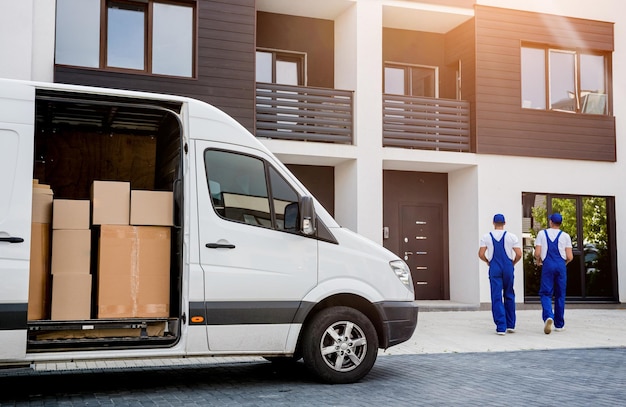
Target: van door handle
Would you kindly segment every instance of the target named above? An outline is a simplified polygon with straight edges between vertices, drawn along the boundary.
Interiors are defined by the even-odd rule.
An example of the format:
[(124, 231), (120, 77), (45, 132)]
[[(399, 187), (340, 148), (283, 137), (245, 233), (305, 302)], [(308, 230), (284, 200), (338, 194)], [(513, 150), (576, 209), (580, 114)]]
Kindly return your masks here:
[(0, 242), (19, 243), (25, 242), (24, 241), (24, 239), (19, 237), (0, 237)]
[(211, 243), (207, 243), (206, 246), (208, 248), (213, 248), (211, 249), (220, 248), (234, 249), (235, 247), (235, 245), (231, 244), (225, 244)]

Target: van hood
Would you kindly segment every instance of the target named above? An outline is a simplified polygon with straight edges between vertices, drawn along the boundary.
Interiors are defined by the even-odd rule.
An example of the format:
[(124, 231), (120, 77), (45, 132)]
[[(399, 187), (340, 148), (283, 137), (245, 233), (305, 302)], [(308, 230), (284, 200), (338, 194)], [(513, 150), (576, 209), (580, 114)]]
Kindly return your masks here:
[(388, 261), (397, 260), (401, 259), (396, 255), (381, 245), (347, 228), (343, 227), (333, 227), (329, 229), (341, 246), (356, 251), (362, 252), (369, 257), (382, 258), (386, 259)]

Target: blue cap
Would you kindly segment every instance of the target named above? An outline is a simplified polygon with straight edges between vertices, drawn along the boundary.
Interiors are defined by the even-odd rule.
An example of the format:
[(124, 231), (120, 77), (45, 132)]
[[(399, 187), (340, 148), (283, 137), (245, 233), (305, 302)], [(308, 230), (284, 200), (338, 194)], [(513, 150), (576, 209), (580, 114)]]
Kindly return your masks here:
[(493, 223), (505, 223), (505, 218), (503, 214), (495, 214), (493, 218)]
[(550, 216), (550, 220), (554, 223), (557, 224), (561, 224), (562, 222), (562, 215), (559, 213), (554, 213)]

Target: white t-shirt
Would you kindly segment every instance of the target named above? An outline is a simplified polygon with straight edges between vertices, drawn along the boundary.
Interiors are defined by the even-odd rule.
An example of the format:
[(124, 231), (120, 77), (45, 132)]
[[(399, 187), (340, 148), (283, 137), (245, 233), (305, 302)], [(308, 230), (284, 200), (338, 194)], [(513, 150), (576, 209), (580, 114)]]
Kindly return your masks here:
[[(558, 245), (559, 252), (561, 256), (565, 261), (566, 256), (565, 249), (568, 248), (572, 248), (572, 243), (570, 235), (565, 232), (562, 232), (559, 238)], [(535, 240), (535, 246), (541, 246), (541, 257), (543, 261), (546, 258), (548, 249), (547, 242), (544, 230), (541, 230), (538, 234)], [(547, 231), (551, 242), (553, 242), (557, 235), (560, 231), (560, 229), (551, 228), (547, 229)]]
[[(507, 232), (505, 236), (504, 247), (505, 251), (510, 259), (514, 260), (515, 256), (514, 247), (519, 247), (521, 248), (519, 240), (516, 235), (509, 232)], [(488, 260), (492, 259), (494, 250), (491, 235), (488, 233), (481, 238), (480, 243), (480, 247), (487, 247), (486, 256)], [(499, 242), (504, 234), (505, 230), (495, 229), (491, 233), (495, 239)]]

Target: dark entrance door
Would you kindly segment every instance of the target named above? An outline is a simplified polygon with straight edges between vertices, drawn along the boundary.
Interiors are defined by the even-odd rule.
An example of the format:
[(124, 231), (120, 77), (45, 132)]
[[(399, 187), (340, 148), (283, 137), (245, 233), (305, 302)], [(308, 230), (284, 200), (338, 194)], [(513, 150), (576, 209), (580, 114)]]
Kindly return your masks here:
[(443, 298), (443, 277), (442, 273), (443, 267), (442, 255), (443, 251), (442, 218), (442, 205), (433, 205), (402, 205), (400, 209), (401, 215), (400, 223), (401, 229), (399, 246), (404, 259), (411, 269), (416, 299), (425, 300), (434, 300)]
[(447, 189), (448, 183), (447, 174), (420, 172), (385, 170), (383, 174), (383, 245), (406, 261), (410, 268), (416, 289), (415, 299), (420, 300), (449, 300), (448, 245)]

